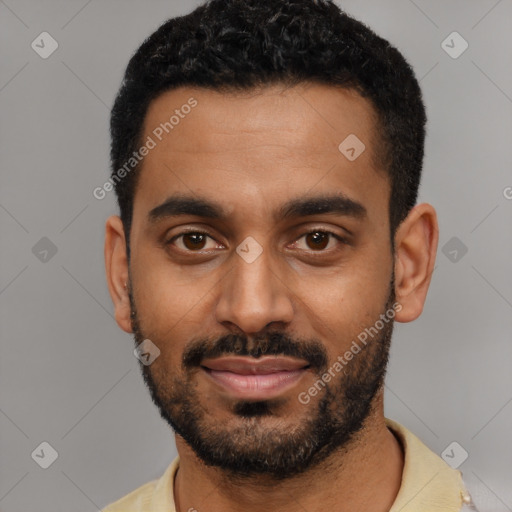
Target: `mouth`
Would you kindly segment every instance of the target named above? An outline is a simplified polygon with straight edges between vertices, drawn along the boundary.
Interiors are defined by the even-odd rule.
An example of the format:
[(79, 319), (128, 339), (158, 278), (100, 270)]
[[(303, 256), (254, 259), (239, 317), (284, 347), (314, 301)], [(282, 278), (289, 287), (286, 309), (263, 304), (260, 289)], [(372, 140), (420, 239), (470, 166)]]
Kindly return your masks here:
[(202, 360), (201, 367), (207, 376), (221, 391), (239, 399), (252, 400), (260, 400), (274, 398), (293, 388), (306, 373), (309, 366), (307, 361), (300, 359), (278, 356), (267, 356), (257, 359), (249, 357), (233, 356), (227, 356), (213, 359)]

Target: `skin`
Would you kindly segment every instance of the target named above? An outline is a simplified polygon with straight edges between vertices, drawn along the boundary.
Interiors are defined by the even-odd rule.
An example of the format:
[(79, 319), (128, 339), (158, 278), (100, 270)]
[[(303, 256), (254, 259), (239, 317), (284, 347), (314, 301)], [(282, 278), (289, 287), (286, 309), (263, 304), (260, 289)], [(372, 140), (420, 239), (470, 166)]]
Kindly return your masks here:
[[(321, 340), (332, 362), (344, 352), (365, 326), (374, 324), (387, 300), (393, 268), (395, 273), (395, 295), (402, 308), (394, 318), (400, 322), (411, 322), (421, 314), (434, 265), (439, 231), (434, 208), (428, 204), (417, 204), (395, 233), (395, 255), (391, 251), (389, 219), (390, 182), (387, 174), (379, 168), (376, 147), (376, 114), (371, 104), (356, 92), (317, 84), (303, 84), (290, 88), (274, 86), (243, 93), (223, 93), (188, 87), (167, 92), (154, 99), (146, 115), (144, 139), (193, 95), (199, 105), (145, 157), (134, 200), (133, 222), (130, 235), (131, 259), (127, 261), (125, 232), (118, 216), (107, 219), (105, 253), (107, 280), (119, 327), (131, 334), (130, 305), (125, 283), (129, 281), (146, 337), (173, 342), (160, 344), (161, 355), (153, 364), (173, 375), (181, 374), (181, 356), (187, 343), (194, 338), (240, 332), (252, 337), (270, 327)], [(241, 482), (227, 478), (220, 469), (205, 466), (178, 434), (175, 440), (181, 463), (175, 482), (176, 511), (259, 511), (263, 502), (266, 510), (295, 511), (298, 503), (307, 511), (334, 510), (388, 511), (399, 489), (403, 467), (403, 453), (397, 440), (384, 424), (383, 389), (376, 396), (364, 428), (345, 449), (333, 452), (325, 462), (304, 474), (270, 485), (263, 475)], [(365, 207), (364, 217), (328, 213), (276, 221), (272, 214), (288, 200), (308, 195), (331, 194), (337, 190)], [(220, 202), (230, 216), (224, 220), (211, 220), (187, 215), (150, 222), (147, 214), (176, 191)], [(261, 417), (263, 428), (288, 428), (307, 418), (308, 408), (297, 401), (297, 394), (311, 387), (316, 376), (306, 373), (297, 386), (285, 394), (280, 417)], [(222, 395), (199, 373), (194, 384), (212, 420), (234, 426), (239, 419), (230, 414)], [(170, 246), (163, 243), (188, 227), (207, 232), (211, 236), (200, 256), (183, 245), (183, 239)], [(352, 133), (365, 143), (367, 149), (352, 163), (340, 153), (337, 145)], [(328, 247), (320, 251), (307, 243), (307, 232), (316, 228), (346, 237), (346, 244), (331, 238)], [(263, 247), (262, 255), (249, 265), (234, 250), (249, 235)]]

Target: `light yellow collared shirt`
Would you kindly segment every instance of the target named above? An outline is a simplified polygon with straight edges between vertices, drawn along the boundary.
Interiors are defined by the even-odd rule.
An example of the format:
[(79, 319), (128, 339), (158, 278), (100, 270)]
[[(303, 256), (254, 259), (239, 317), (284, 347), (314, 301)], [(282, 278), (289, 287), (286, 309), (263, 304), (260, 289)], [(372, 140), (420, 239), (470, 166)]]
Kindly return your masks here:
[[(386, 423), (388, 427), (400, 441), (404, 450), (404, 465), (401, 486), (390, 512), (458, 512), (465, 507), (470, 498), (462, 480), (461, 472), (452, 468), (447, 464), (436, 454), (427, 447), (410, 431), (396, 422), (386, 419)], [(175, 512), (173, 485), (176, 472), (179, 466), (179, 457), (176, 457), (168, 467), (160, 479), (154, 480), (143, 485), (114, 503), (106, 507), (102, 512)]]

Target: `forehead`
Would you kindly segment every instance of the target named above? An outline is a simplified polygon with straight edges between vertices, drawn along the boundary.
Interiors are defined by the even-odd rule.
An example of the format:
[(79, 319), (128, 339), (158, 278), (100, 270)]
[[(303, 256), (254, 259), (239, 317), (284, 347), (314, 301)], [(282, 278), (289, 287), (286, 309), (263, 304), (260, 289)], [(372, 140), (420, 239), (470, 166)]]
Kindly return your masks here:
[(174, 192), (211, 196), (225, 202), (227, 209), (236, 210), (236, 200), (250, 201), (252, 207), (272, 203), (284, 202), (307, 191), (332, 192), (336, 189), (345, 195), (381, 208), (387, 205), (389, 189), (387, 174), (379, 168), (375, 142), (378, 138), (376, 113), (370, 102), (353, 90), (318, 84), (303, 84), (292, 87), (277, 85), (241, 92), (220, 92), (200, 88), (184, 87), (163, 93), (151, 103), (145, 118), (142, 142), (152, 141), (152, 148), (143, 159), (134, 204), (134, 219), (140, 206), (150, 209)]

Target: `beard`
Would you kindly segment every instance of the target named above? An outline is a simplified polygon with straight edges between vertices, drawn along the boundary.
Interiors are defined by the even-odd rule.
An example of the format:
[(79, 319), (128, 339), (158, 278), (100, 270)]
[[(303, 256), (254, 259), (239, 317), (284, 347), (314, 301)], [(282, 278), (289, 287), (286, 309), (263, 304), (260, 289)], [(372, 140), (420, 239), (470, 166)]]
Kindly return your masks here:
[[(257, 401), (237, 399), (227, 403), (230, 419), (222, 422), (209, 412), (208, 406), (198, 393), (196, 377), (202, 360), (230, 354), (257, 357), (268, 355), (291, 356), (308, 361), (310, 370), (320, 379), (327, 372), (329, 363), (326, 351), (322, 343), (315, 339), (297, 340), (281, 332), (267, 332), (249, 341), (245, 335), (230, 334), (219, 338), (202, 338), (187, 343), (182, 358), (180, 375), (172, 375), (166, 368), (154, 363), (146, 366), (140, 362), (143, 379), (161, 416), (207, 466), (217, 467), (229, 474), (230, 478), (241, 479), (264, 475), (275, 481), (293, 477), (313, 468), (323, 462), (337, 450), (346, 450), (358, 432), (362, 430), (375, 398), (383, 386), (388, 361), (393, 325), (392, 317), (379, 331), (330, 382), (323, 382), (320, 398), (300, 407), (298, 414), (295, 403), (288, 417), (282, 413), (289, 400), (280, 398)], [(132, 294), (129, 290), (132, 313), (132, 326), (136, 346), (146, 339)], [(392, 310), (395, 298), (393, 280), (383, 314)], [(171, 341), (151, 339), (156, 345), (162, 347)]]

